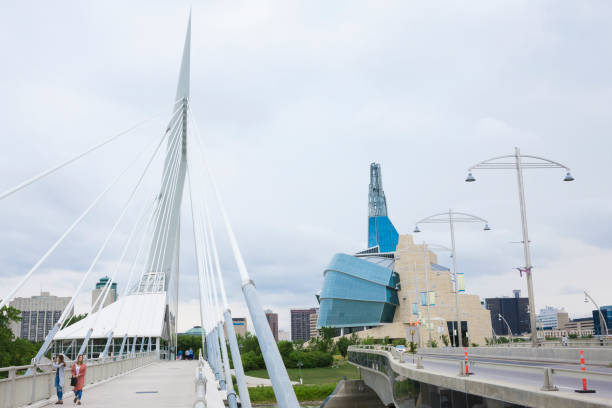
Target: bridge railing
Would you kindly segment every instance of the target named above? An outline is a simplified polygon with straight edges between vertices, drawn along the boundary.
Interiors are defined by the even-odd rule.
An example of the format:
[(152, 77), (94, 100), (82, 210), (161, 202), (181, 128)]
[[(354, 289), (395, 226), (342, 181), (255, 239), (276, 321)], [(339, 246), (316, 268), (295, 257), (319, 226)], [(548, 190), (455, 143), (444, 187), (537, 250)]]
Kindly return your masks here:
[[(38, 401), (48, 399), (56, 395), (56, 390), (54, 384), (56, 373), (50, 362), (45, 364), (4, 367), (0, 369), (0, 373), (8, 373), (8, 378), (0, 379), (0, 408), (19, 407)], [(85, 385), (96, 383), (125, 373), (151, 363), (158, 358), (157, 353), (153, 352), (140, 353), (125, 358), (107, 357), (104, 361), (99, 358), (85, 360), (87, 368), (85, 380)], [(70, 391), (70, 380), (71, 374), (70, 369), (72, 362), (68, 362), (65, 371), (64, 391)], [(29, 368), (32, 374), (24, 375)]]
[[(552, 347), (588, 348), (601, 347), (612, 347), (612, 337), (605, 338), (601, 337), (602, 338), (584, 339), (569, 339), (565, 345), (561, 340), (541, 340), (538, 345), (545, 348)], [(517, 342), (490, 344), (485, 347), (533, 347), (530, 341), (519, 341)]]

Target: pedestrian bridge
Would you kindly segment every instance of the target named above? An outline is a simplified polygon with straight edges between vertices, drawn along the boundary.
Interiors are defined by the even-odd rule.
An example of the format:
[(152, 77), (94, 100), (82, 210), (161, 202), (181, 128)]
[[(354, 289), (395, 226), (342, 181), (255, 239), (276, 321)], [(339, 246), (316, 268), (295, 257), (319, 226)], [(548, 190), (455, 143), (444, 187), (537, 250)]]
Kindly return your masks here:
[[(465, 375), (465, 356), (457, 354), (457, 349), (429, 349), (435, 352), (414, 355), (397, 352), (392, 346), (351, 346), (348, 353), (349, 361), (360, 369), (362, 378), (366, 385), (373, 389), (385, 406), (404, 407), (552, 407), (556, 408), (573, 407), (612, 407), (612, 370), (607, 366), (589, 365), (584, 373), (578, 367), (564, 363), (543, 362), (536, 360), (514, 360), (503, 358), (473, 356), (468, 358), (469, 375)], [(576, 393), (575, 389), (582, 389), (582, 377), (587, 377), (589, 389), (595, 389), (595, 393)], [(578, 349), (569, 349), (566, 353), (580, 354)]]
[[(86, 362), (87, 366), (86, 384), (83, 395), (83, 403), (89, 407), (192, 407), (200, 400), (209, 408), (225, 408), (226, 392), (221, 390), (213, 372), (205, 360), (178, 360), (174, 361), (160, 360), (155, 352), (136, 354), (125, 359), (111, 360), (91, 359)], [(29, 366), (2, 368), (0, 372), (8, 372), (8, 378), (0, 381), (0, 408), (25, 406), (40, 407), (56, 403), (54, 381), (55, 373), (49, 364), (40, 364), (32, 375), (18, 375), (18, 373), (33, 367)], [(69, 404), (73, 394), (70, 390), (70, 372), (66, 370), (64, 402)]]

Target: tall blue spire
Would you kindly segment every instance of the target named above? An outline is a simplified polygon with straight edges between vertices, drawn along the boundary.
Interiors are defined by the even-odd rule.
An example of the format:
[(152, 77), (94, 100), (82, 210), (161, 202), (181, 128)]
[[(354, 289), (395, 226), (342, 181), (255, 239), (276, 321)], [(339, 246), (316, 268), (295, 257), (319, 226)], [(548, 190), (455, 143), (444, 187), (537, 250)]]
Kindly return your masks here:
[(387, 216), (386, 198), (383, 189), (380, 163), (371, 163), (370, 168), (370, 175), (368, 211), (369, 215), (368, 226), (368, 248), (379, 246), (379, 252), (394, 252), (398, 242), (399, 234)]

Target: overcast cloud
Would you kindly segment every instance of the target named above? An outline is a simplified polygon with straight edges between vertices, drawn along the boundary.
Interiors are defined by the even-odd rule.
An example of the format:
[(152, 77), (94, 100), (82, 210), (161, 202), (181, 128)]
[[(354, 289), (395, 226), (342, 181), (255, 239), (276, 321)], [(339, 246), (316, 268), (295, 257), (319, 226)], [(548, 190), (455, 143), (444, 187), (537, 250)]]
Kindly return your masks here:
[[(532, 243), (537, 310), (547, 305), (566, 308), (572, 317), (588, 315), (592, 307), (583, 303), (584, 288), (601, 304), (611, 304), (609, 267), (612, 263), (612, 239), (609, 232), (612, 209), (611, 161), (612, 53), (610, 49), (612, 4), (604, 1), (479, 1), (464, 2), (350, 1), (210, 1), (193, 3), (192, 106), (249, 269), (266, 306), (278, 312), (281, 329), (289, 330), (289, 307), (316, 306), (315, 294), (322, 286), (322, 271), (334, 253), (355, 251), (366, 247), (369, 163), (380, 162), (390, 216), (400, 233), (410, 233), (417, 219), (452, 208), (488, 219), (493, 230), (486, 234), (473, 224), (457, 227), (458, 267), (464, 272), (468, 292), (485, 297), (511, 295), (511, 289), (527, 289), (515, 268), (522, 264), (521, 236), (515, 173), (476, 172), (478, 183), (463, 183), (467, 168), (482, 159), (509, 153), (518, 145), (523, 153), (544, 156), (571, 166), (576, 182), (563, 184), (563, 170), (530, 170), (525, 176), (528, 217)], [(155, 114), (156, 119), (101, 151), (0, 202), (0, 297), (6, 294), (88, 204), (138, 153), (161, 137), (173, 102), (190, 1), (100, 2), (3, 1), (0, 16), (0, 107), (3, 135), (0, 139), (0, 190), (5, 189), (111, 135)], [(136, 168), (65, 242), (18, 295), (30, 296), (42, 289), (61, 296), (71, 294), (120, 211), (137, 174)], [(191, 228), (184, 222), (182, 245), (179, 330), (185, 330), (198, 322)], [(234, 315), (246, 314), (237, 274), (225, 236), (218, 227), (220, 249)], [(104, 274), (110, 272), (134, 218), (128, 217), (87, 287)], [(417, 239), (449, 246), (448, 231), (443, 226), (429, 225)], [(146, 189), (153, 191), (159, 183), (159, 169), (146, 179)], [(77, 312), (85, 312), (91, 299), (89, 291), (78, 299)], [(439, 254), (440, 263), (450, 264), (447, 254)]]

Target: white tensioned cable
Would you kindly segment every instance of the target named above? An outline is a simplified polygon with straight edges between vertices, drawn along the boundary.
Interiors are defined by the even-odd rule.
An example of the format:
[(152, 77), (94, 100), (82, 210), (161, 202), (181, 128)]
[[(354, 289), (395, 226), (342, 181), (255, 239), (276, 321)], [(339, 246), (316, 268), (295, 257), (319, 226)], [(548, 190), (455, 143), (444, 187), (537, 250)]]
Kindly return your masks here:
[(200, 299), (200, 311), (202, 326), (208, 334), (210, 328), (209, 319), (206, 310), (206, 298), (204, 286), (205, 286), (202, 270), (202, 262), (200, 254), (201, 248), (199, 244), (199, 236), (198, 231), (199, 231), (196, 220), (196, 212), (194, 208), (192, 187), (193, 185), (189, 163), (188, 164), (187, 176), (189, 185), (189, 195), (192, 218), (192, 224), (194, 239), (195, 254), (198, 274), (198, 288)]
[[(153, 245), (153, 235), (155, 232), (155, 228), (159, 220), (160, 215), (162, 211), (161, 205), (158, 203), (161, 203), (161, 198), (158, 192), (156, 200), (158, 204), (155, 209), (150, 220), (149, 219), (151, 229), (150, 234), (151, 240), (146, 241)], [(142, 281), (143, 277), (146, 271), (146, 264), (145, 264), (142, 270), (138, 279), (137, 288), (138, 292)], [(171, 171), (163, 173), (162, 180), (162, 185), (171, 178)], [(170, 159), (173, 167), (176, 159), (176, 154), (170, 157)], [(138, 258), (138, 254), (137, 257), (132, 265), (130, 276), (132, 274), (135, 263)], [(146, 253), (147, 257), (151, 254), (151, 245)], [(171, 136), (173, 142), (179, 139), (175, 136)], [(128, 286), (124, 290), (124, 296), (127, 294)], [(142, 248), (143, 241), (141, 241), (141, 247), (139, 250), (139, 255)], [(173, 129), (172, 135), (176, 135), (175, 134)], [(170, 147), (172, 151), (172, 144)], [(152, 222), (154, 218), (156, 221)], [(145, 237), (143, 235), (143, 240)]]
[[(221, 309), (219, 306), (219, 298), (217, 290), (217, 285), (213, 270), (213, 265), (208, 234), (208, 232), (203, 219), (202, 221), (202, 227), (206, 254), (207, 266), (207, 274), (209, 274), (211, 286), (214, 298), (215, 312), (217, 315), (217, 323), (222, 322), (223, 318)], [(202, 207), (205, 200), (201, 194)]]
[[(169, 150), (173, 161), (169, 161), (167, 166), (164, 171), (169, 177), (162, 182), (162, 188), (170, 188), (170, 191), (161, 191), (159, 203), (160, 209), (155, 225), (161, 225), (157, 235), (151, 265), (151, 271), (157, 271), (158, 267), (158, 260), (162, 255), (158, 252), (163, 251), (158, 243), (163, 242), (164, 233), (168, 229), (171, 213), (173, 196), (172, 192), (178, 178), (178, 172), (180, 167), (181, 153), (182, 147), (179, 141), (182, 139), (182, 122), (178, 122), (176, 126), (177, 131), (175, 136), (176, 142), (174, 146), (174, 142)], [(144, 291), (147, 292), (147, 286), (153, 287), (153, 281), (150, 285), (145, 286)], [(166, 200), (167, 196), (171, 200)]]
[[(49, 175), (75, 161), (100, 148), (137, 128), (161, 115), (160, 113), (136, 124), (125, 130), (124, 130), (100, 143), (91, 147), (85, 151), (51, 168), (42, 172), (7, 190), (0, 194), (0, 200), (1, 200), (11, 195), (33, 183)], [(176, 112), (178, 111), (174, 111), (173, 116)]]
[(189, 196), (190, 208), (192, 223), (192, 229), (194, 241), (194, 252), (196, 260), (196, 268), (198, 272), (197, 276), (198, 278), (198, 295), (200, 310), (200, 314), (201, 326), (204, 330), (205, 326), (204, 321), (204, 306), (202, 296), (202, 284), (200, 276), (199, 260), (197, 240), (197, 233), (195, 223), (193, 206), (191, 181), (190, 176), (189, 166), (188, 164), (187, 173), (187, 177)]
[[(135, 269), (135, 266), (139, 258), (145, 243), (150, 241), (144, 239), (147, 237), (153, 226), (152, 221), (156, 212), (155, 209), (149, 217), (144, 229), (135, 258), (130, 267), (128, 281), (122, 293), (121, 297), (124, 298), (126, 297), (130, 286), (132, 281), (133, 273)], [(124, 306), (126, 302), (122, 300), (118, 314), (116, 315), (115, 322), (113, 326), (113, 331), (117, 326)], [(130, 313), (129, 323), (126, 327), (126, 335), (128, 329), (131, 325), (134, 315), (133, 313)]]
[(223, 201), (216, 184), (215, 179), (209, 166), (199, 140), (199, 130), (196, 122), (192, 120), (198, 136), (194, 138), (197, 142), (198, 147), (202, 156), (202, 160), (212, 185), (226, 228), (234, 256), (242, 281), (243, 285), (251, 281), (250, 277), (236, 238), (224, 206)]
[[(115, 279), (121, 264), (122, 264), (136, 232), (141, 225), (141, 222), (145, 215), (152, 208), (154, 201), (144, 206), (136, 220), (124, 245), (119, 259), (116, 263), (112, 273), (102, 292), (96, 301), (97, 302), (101, 298), (100, 304), (98, 312), (102, 309), (110, 291), (111, 286)], [(95, 327), (100, 313), (97, 313), (92, 327)], [(90, 312), (94, 312), (95, 308), (93, 305)]]
[(75, 293), (64, 310), (59, 320), (60, 326), (64, 321), (72, 307), (76, 298), (80, 292), (90, 274), (97, 263), (102, 253), (126, 212), (135, 194), (150, 166), (153, 160), (156, 156), (163, 141), (166, 139), (167, 133), (165, 133), (158, 143), (155, 149), (139, 178), (122, 210), (117, 220), (116, 220), (109, 233), (106, 237), (101, 247), (98, 251), (85, 275), (79, 284)]
[[(178, 155), (175, 145), (180, 139), (180, 126), (176, 122), (175, 125), (171, 132), (171, 140), (168, 148), (170, 156), (164, 167), (169, 171), (164, 171), (162, 177), (162, 186), (171, 180), (173, 172), (172, 170), (175, 166)], [(160, 223), (160, 219), (163, 215), (162, 213), (163, 209), (162, 200), (161, 201), (162, 196), (160, 192), (157, 201), (158, 205), (156, 206), (154, 227)], [(142, 278), (147, 271), (145, 266), (139, 278), (139, 286), (142, 282)], [(146, 292), (146, 283), (142, 289)], [(151, 248), (149, 248), (148, 255), (150, 255)], [(153, 235), (152, 237), (151, 244), (153, 244)], [(152, 234), (156, 233), (154, 228)]]
[(53, 252), (75, 228), (82, 220), (97, 204), (106, 194), (123, 176), (137, 162), (144, 151), (143, 151), (111, 182), (77, 218), (64, 232), (60, 237), (47, 251), (28, 272), (17, 285), (0, 303), (0, 309), (6, 305), (13, 298), (15, 294), (29, 279), (32, 275)]
[[(173, 159), (169, 172), (171, 174), (169, 178), (171, 182), (166, 186), (170, 185), (170, 194), (167, 192), (161, 194), (169, 196), (170, 200), (165, 201), (166, 205), (159, 211), (164, 211), (161, 215), (161, 225), (155, 246), (151, 266), (152, 271), (159, 272), (159, 262), (161, 258), (160, 252), (165, 250), (162, 249), (167, 241), (163, 239), (167, 236), (167, 232), (169, 228), (171, 219), (172, 205), (174, 199), (176, 188), (176, 183), (178, 179), (181, 157), (181, 152), (182, 147), (179, 142), (173, 149), (171, 154), (178, 154), (177, 158)], [(182, 138), (182, 130), (176, 136), (177, 141)], [(155, 282), (151, 282), (149, 286), (151, 291)], [(163, 207), (163, 203), (160, 199), (159, 204)], [(158, 245), (161, 239), (162, 246)], [(145, 292), (148, 290), (145, 286)]]

